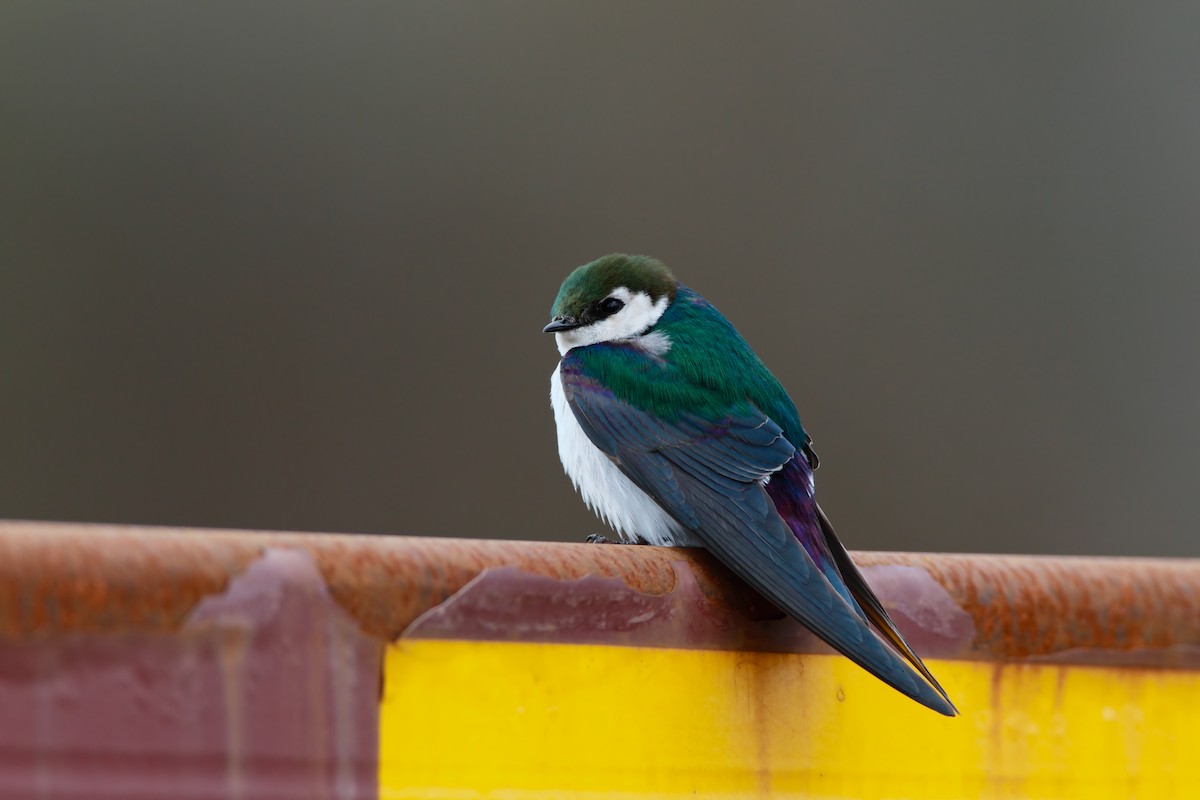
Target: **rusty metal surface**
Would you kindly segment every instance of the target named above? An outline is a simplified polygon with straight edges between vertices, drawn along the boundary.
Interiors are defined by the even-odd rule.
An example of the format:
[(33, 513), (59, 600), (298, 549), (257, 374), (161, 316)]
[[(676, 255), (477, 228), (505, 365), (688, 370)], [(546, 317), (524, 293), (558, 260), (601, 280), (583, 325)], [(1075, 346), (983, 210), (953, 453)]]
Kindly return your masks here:
[[(538, 576), (572, 580), (588, 575), (619, 578), (641, 593), (662, 594), (675, 589), (678, 561), (686, 561), (701, 591), (719, 604), (751, 617), (763, 616), (764, 604), (703, 552), (662, 548), (403, 537), (282, 533), (0, 521), (0, 636), (22, 638), (66, 631), (177, 631), (200, 599), (219, 592), (269, 547), (300, 548), (311, 554), (335, 601), (353, 616), (367, 634), (394, 639), (422, 613), (444, 601), (487, 568), (507, 566)], [(1174, 560), (856, 553), (872, 581), (898, 570), (927, 577), (974, 625), (973, 637), (958, 657), (1006, 660), (1036, 659), (1081, 652), (1110, 663), (1147, 651), (1194, 655), (1200, 648), (1200, 560)], [(938, 620), (922, 620), (922, 606), (914, 605), (913, 623), (937, 627)], [(903, 587), (892, 599), (903, 602)], [(1174, 656), (1158, 660), (1171, 667)]]
[(855, 557), (861, 565), (901, 563), (925, 569), (973, 619), (976, 629), (974, 646), (982, 655), (1006, 659), (1031, 659), (1076, 651), (1094, 651), (1096, 660), (1111, 664), (1144, 651), (1174, 649), (1178, 663), (1164, 662), (1165, 666), (1195, 666), (1200, 652), (1200, 559), (1158, 559), (857, 553)]

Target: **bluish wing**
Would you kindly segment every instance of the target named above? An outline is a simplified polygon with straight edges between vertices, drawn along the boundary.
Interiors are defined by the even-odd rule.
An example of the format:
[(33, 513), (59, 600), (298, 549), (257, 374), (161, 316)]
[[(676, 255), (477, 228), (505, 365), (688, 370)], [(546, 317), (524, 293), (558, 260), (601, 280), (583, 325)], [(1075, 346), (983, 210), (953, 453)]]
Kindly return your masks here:
[(776, 422), (748, 403), (716, 419), (684, 413), (669, 423), (620, 399), (585, 372), (579, 361), (568, 354), (559, 368), (565, 396), (585, 433), (631, 480), (657, 502), (733, 572), (844, 655), (896, 689), (940, 713), (954, 716), (953, 706), (872, 632), (867, 622), (837, 593), (781, 518), (763, 484), (798, 453)]

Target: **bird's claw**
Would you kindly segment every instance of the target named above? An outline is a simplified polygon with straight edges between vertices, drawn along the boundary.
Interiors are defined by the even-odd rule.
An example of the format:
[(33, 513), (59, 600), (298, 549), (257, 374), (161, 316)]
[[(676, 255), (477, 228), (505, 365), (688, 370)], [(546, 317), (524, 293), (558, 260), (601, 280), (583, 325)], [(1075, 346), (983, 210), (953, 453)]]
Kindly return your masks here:
[(590, 544), (635, 545), (649, 545), (648, 541), (642, 537), (638, 536), (631, 540), (627, 540), (611, 539), (605, 536), (598, 534), (591, 534), (586, 537), (586, 542)]

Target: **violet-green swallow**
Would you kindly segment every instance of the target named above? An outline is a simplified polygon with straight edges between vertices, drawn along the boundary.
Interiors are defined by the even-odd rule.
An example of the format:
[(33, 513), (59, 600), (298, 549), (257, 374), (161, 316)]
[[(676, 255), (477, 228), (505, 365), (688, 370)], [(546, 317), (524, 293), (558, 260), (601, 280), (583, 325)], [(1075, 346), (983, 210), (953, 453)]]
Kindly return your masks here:
[(741, 579), (853, 661), (904, 694), (949, 717), (957, 713), (945, 692), (906, 642), (847, 553), (815, 499), (813, 474), (818, 462), (789, 395), (725, 317), (697, 293), (680, 284), (663, 264), (649, 257), (616, 254), (579, 267), (566, 278), (555, 300), (545, 332), (554, 333), (562, 358), (551, 379), (551, 401), (556, 422), (559, 454), (566, 472), (588, 505), (628, 542), (707, 548)]

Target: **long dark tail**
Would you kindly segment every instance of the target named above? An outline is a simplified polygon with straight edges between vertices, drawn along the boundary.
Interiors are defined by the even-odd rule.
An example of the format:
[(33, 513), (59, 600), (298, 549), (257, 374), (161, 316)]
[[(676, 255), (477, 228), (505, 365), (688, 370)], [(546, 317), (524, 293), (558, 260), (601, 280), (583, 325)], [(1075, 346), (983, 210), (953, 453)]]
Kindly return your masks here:
[(838, 569), (855, 599), (874, 626), (938, 692), (957, 714), (957, 711), (947, 694), (919, 657), (907, 643), (884, 609), (882, 605), (843, 545), (837, 537), (830, 522), (817, 504), (817, 514), (826, 543)]

